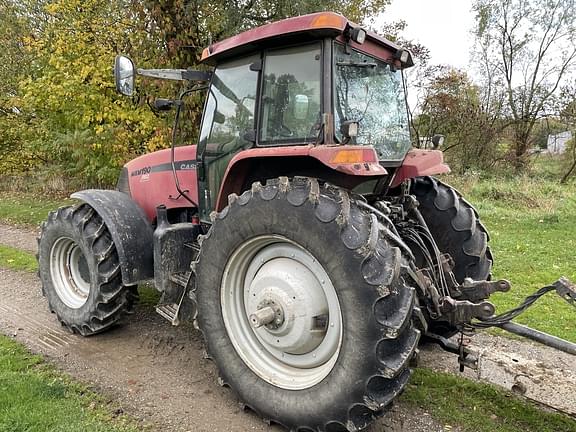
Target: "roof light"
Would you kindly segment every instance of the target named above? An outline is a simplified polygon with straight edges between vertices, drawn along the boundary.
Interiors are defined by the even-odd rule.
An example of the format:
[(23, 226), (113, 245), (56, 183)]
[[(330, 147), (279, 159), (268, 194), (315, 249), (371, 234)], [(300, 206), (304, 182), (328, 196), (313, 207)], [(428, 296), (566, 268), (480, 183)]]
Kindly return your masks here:
[(363, 44), (366, 38), (366, 31), (360, 27), (356, 27), (351, 29), (350, 34), (350, 38), (355, 42), (359, 44)]
[(332, 13), (323, 13), (315, 17), (310, 26), (313, 28), (335, 28), (342, 29), (345, 24), (345, 18), (339, 15)]

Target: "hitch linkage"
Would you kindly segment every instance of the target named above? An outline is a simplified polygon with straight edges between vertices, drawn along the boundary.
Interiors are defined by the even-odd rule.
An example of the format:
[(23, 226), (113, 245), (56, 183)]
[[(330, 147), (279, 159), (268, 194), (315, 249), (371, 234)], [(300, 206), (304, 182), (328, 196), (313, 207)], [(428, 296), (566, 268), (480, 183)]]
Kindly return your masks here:
[[(455, 322), (464, 323), (467, 317), (475, 318), (479, 321), (472, 321), (463, 325), (462, 329), (484, 329), (492, 327), (498, 327), (509, 332), (522, 336), (572, 355), (576, 355), (576, 344), (540, 331), (515, 323), (510, 321), (525, 311), (546, 293), (554, 291), (571, 305), (576, 307), (576, 285), (566, 277), (562, 277), (552, 284), (539, 289), (536, 293), (529, 296), (517, 307), (496, 316), (489, 314), (488, 304), (494, 312), (492, 304), (487, 302), (475, 303), (468, 301), (458, 301), (448, 298), (442, 299), (443, 311)], [(467, 347), (462, 332), (458, 342), (430, 333), (426, 333), (427, 337), (438, 344), (445, 350), (459, 355), (460, 371), (465, 367), (477, 369), (477, 355)], [(507, 281), (489, 282), (483, 281), (473, 282), (467, 286), (484, 287), (487, 292), (493, 289), (507, 291), (511, 288)], [(463, 293), (467, 290), (464, 283), (460, 288)], [(475, 305), (476, 308), (469, 307)]]
[(511, 286), (510, 282), (506, 280), (492, 281), (475, 281), (470, 278), (466, 278), (461, 286), (458, 287), (462, 297), (470, 301), (475, 302), (483, 300), (487, 298), (492, 294), (496, 292), (506, 292), (510, 290)]

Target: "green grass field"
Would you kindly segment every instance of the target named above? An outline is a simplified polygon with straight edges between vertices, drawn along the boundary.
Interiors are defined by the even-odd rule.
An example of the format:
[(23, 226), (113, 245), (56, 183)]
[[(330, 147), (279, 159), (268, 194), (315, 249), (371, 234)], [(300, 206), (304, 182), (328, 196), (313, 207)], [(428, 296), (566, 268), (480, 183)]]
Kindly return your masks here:
[[(498, 293), (490, 297), (500, 312), (514, 307), (539, 288), (555, 281), (561, 276), (566, 276), (576, 283), (576, 184), (561, 185), (556, 181), (526, 175), (518, 178), (488, 179), (447, 177), (445, 181), (457, 187), (471, 203), (475, 205), (491, 236), (491, 247), (495, 258), (494, 277), (512, 281), (512, 290), (507, 293)], [(576, 309), (551, 292), (545, 296), (515, 321), (572, 341), (576, 342)]]
[(35, 227), (45, 220), (49, 212), (61, 206), (70, 204), (74, 202), (73, 200), (52, 198), (27, 194), (19, 194), (11, 192), (0, 192), (0, 222), (12, 224), (20, 226), (28, 226)]
[(105, 432), (138, 431), (133, 420), (123, 417), (113, 417), (112, 412), (115, 407), (107, 406), (104, 400), (93, 392), (45, 364), (40, 357), (29, 353), (20, 345), (4, 336), (0, 336), (0, 432), (74, 432), (81, 431)]
[(433, 371), (426, 369), (417, 369), (407, 389), (401, 398), (406, 404), (417, 406), (430, 412), (435, 419), (447, 425), (457, 427), (464, 432), (576, 432), (576, 420), (560, 414), (545, 411), (536, 405), (492, 385), (475, 382), (458, 376)]
[(24, 251), (6, 246), (0, 244), (0, 267), (15, 270), (32, 271), (36, 271), (38, 267), (36, 257), (29, 252)]

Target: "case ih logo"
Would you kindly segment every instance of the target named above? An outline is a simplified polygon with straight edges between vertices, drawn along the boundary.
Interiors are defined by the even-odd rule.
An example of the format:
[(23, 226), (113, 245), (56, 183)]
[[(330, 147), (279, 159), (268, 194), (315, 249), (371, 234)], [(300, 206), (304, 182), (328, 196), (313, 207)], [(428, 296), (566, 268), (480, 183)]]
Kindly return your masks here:
[(182, 170), (191, 170), (196, 168), (196, 164), (195, 162), (185, 161), (187, 162), (182, 162), (178, 164), (179, 168), (177, 169)]
[(151, 167), (149, 166), (130, 172), (132, 177), (137, 176), (148, 174), (150, 174), (151, 170)]

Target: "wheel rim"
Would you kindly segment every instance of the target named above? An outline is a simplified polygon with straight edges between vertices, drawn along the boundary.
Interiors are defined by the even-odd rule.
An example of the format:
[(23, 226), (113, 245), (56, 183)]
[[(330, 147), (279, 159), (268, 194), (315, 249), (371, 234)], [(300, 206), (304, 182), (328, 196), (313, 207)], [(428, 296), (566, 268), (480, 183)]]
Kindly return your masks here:
[(79, 246), (72, 239), (61, 237), (52, 246), (50, 257), (50, 266), (52, 282), (58, 297), (70, 308), (77, 309), (86, 303), (90, 290), (90, 278), (88, 266), (85, 256)]
[[(296, 390), (308, 388), (318, 383), (328, 375), (336, 363), (342, 342), (342, 316), (339, 301), (333, 285), (327, 273), (314, 257), (300, 245), (281, 236), (267, 235), (249, 240), (236, 249), (226, 264), (221, 287), (221, 301), (223, 318), (228, 335), (237, 352), (248, 367), (260, 377), (269, 383), (285, 389)], [(261, 313), (264, 320), (261, 326), (256, 329), (256, 316)]]

